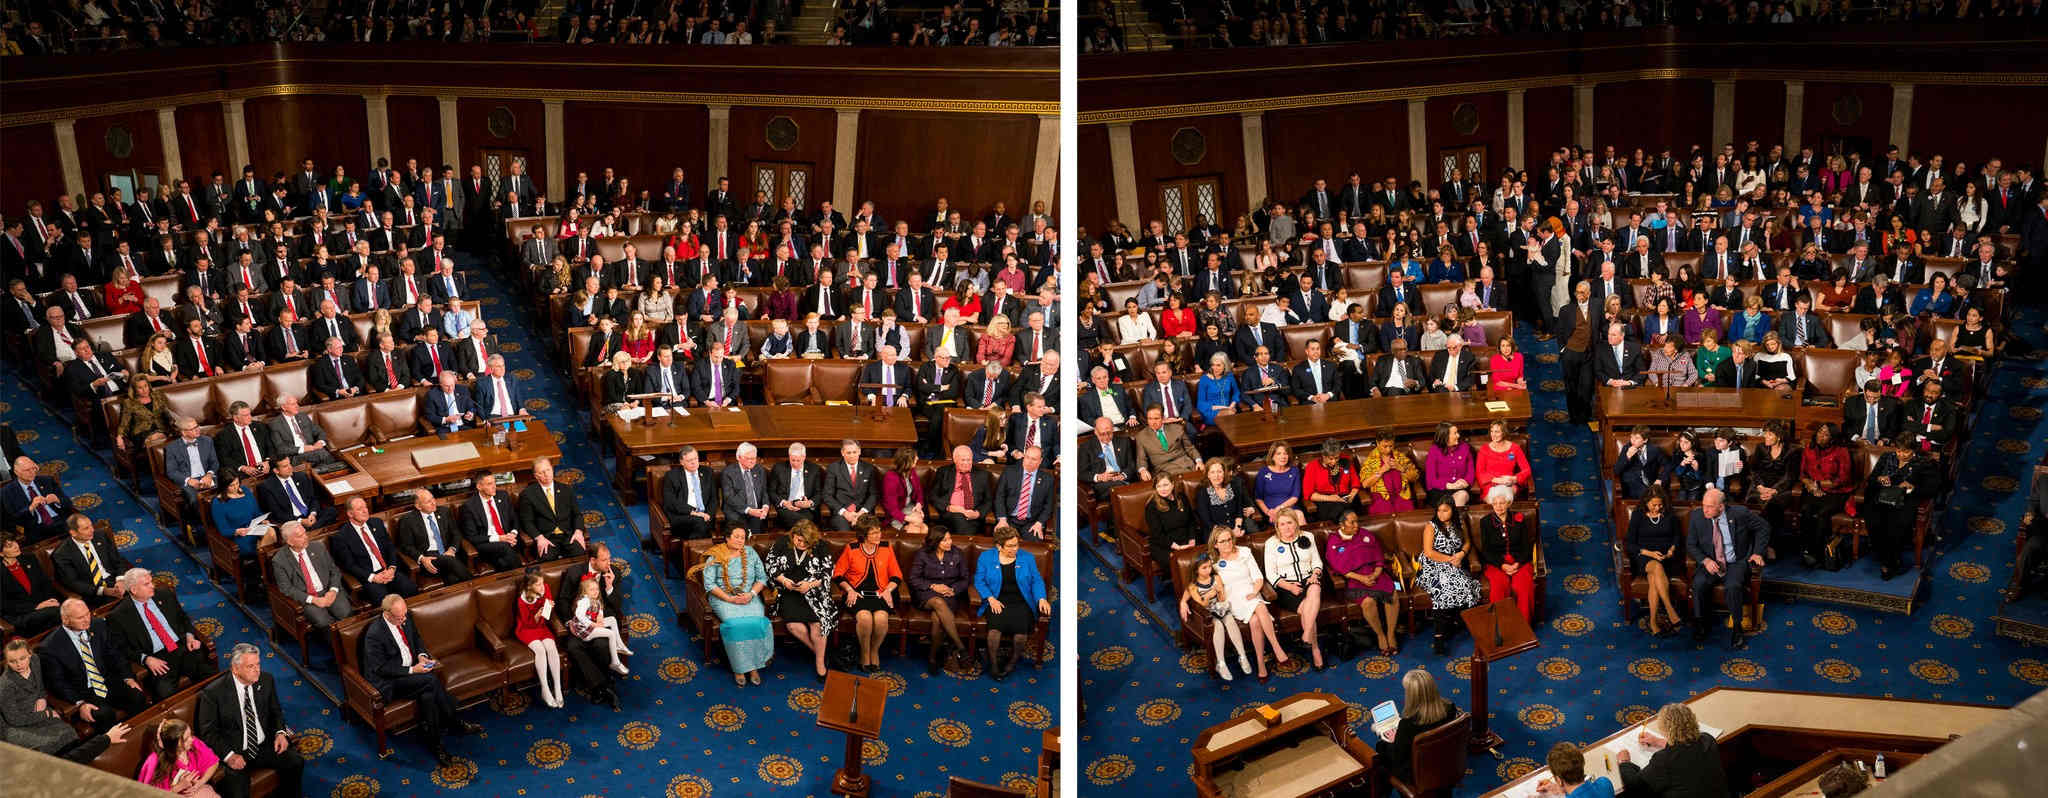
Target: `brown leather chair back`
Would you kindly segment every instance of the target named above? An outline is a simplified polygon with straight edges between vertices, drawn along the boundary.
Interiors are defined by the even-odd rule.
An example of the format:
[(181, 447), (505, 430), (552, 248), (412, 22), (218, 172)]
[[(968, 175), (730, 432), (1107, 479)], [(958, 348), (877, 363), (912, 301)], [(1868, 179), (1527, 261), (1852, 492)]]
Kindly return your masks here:
[(1807, 396), (1839, 398), (1853, 387), (1855, 369), (1860, 363), (1860, 352), (1812, 347), (1806, 347), (1796, 353), (1798, 370), (1807, 383)]
[(581, 368), (590, 348), (594, 327), (568, 327), (567, 332), (567, 357), (566, 362), (569, 368), (574, 369)]
[(157, 298), (163, 310), (167, 313), (176, 306), (179, 295), (179, 283), (182, 276), (175, 274), (144, 278), (140, 281), (145, 297)]
[(1425, 313), (1432, 315), (1440, 315), (1446, 305), (1453, 305), (1457, 303), (1458, 294), (1462, 287), (1462, 283), (1452, 282), (1442, 282), (1417, 286)]
[(1460, 711), (1458, 716), (1452, 720), (1415, 737), (1411, 746), (1411, 781), (1409, 785), (1413, 793), (1427, 795), (1447, 793), (1458, 785), (1466, 770), (1466, 748), (1470, 737), (1471, 717), (1469, 713)]
[[(417, 625), (424, 647), (444, 659), (453, 652), (474, 648), (474, 631), (479, 619), (469, 590), (458, 590), (451, 593), (434, 592), (414, 597), (408, 604), (413, 621)], [(395, 526), (395, 521), (387, 519), (387, 525)]]
[(1664, 257), (1664, 264), (1669, 274), (1676, 275), (1678, 268), (1682, 265), (1689, 265), (1697, 275), (1702, 257), (1702, 253), (1696, 252), (1665, 252)]
[(1370, 261), (1366, 262), (1347, 262), (1343, 264), (1345, 285), (1349, 288), (1354, 297), (1375, 294), (1385, 282), (1388, 265), (1385, 261)]
[(1145, 519), (1145, 506), (1153, 497), (1153, 487), (1147, 483), (1120, 486), (1112, 492), (1111, 501), (1116, 526), (1121, 530), (1128, 532), (1143, 540), (1149, 532)]
[(308, 396), (309, 372), (311, 361), (298, 361), (264, 369), (263, 374), (263, 394), (269, 404), (273, 405), (276, 397), (287, 395)]
[(326, 435), (332, 449), (341, 449), (365, 443), (369, 429), (368, 403), (363, 401), (347, 401), (313, 406), (306, 409)]
[(214, 394), (209, 380), (199, 380), (166, 385), (162, 390), (166, 405), (174, 415), (197, 419), (202, 426), (218, 425), (225, 420), (224, 409), (214, 401)]
[(95, 346), (111, 351), (124, 349), (125, 322), (130, 314), (118, 314), (87, 319), (80, 323)]
[(261, 415), (269, 411), (274, 405), (264, 391), (265, 375), (261, 372), (238, 372), (219, 375), (208, 380), (214, 387), (216, 404), (225, 412), (236, 401), (246, 402), (255, 414)]
[[(903, 330), (905, 345), (908, 351), (899, 353), (905, 360), (917, 360), (922, 358), (926, 348), (927, 331), (930, 325), (915, 323), (904, 323), (900, 325)], [(956, 365), (961, 365), (964, 359), (956, 358)]]
[(866, 361), (842, 359), (811, 360), (811, 384), (823, 401), (853, 401), (858, 394), (857, 387)]
[(1328, 355), (1333, 335), (1334, 325), (1327, 322), (1306, 324), (1292, 325), (1281, 328), (1287, 352), (1273, 352), (1274, 362), (1284, 362), (1306, 358), (1306, 346), (1311, 341), (1317, 341), (1323, 344), (1323, 352)]
[(977, 430), (986, 426), (990, 411), (956, 407), (946, 408), (941, 435), (941, 440), (945, 451), (950, 452), (954, 447), (968, 444), (973, 438)]
[(761, 361), (761, 377), (765, 397), (770, 405), (787, 403), (808, 404), (814, 403), (810, 393), (812, 386), (812, 359), (777, 359)]
[(420, 392), (416, 389), (409, 391), (388, 392), (374, 396), (366, 405), (369, 427), (387, 438), (410, 435), (416, 432), (422, 410)]
[(1120, 314), (1124, 312), (1124, 303), (1137, 297), (1140, 290), (1150, 280), (1134, 280), (1106, 284), (1100, 288), (1110, 302), (1112, 314)]
[(1487, 345), (1497, 347), (1500, 341), (1512, 335), (1514, 323), (1513, 313), (1505, 311), (1480, 311), (1475, 313), (1475, 321), (1480, 327), (1484, 335)]
[(1927, 341), (1938, 340), (1944, 341), (1952, 347), (1961, 328), (1961, 322), (1953, 319), (1935, 318), (1926, 321), (1922, 328), (1927, 335)]
[(1861, 334), (1860, 325), (1862, 320), (1875, 317), (1867, 314), (1839, 313), (1825, 314), (1824, 321), (1831, 336), (1837, 346), (1852, 340)]

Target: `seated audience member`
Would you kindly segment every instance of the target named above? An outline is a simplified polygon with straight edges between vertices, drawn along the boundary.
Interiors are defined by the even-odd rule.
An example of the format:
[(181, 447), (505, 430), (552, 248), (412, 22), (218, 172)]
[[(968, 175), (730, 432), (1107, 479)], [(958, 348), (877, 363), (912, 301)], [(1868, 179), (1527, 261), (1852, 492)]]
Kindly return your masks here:
[(353, 497), (347, 501), (346, 512), (340, 527), (330, 539), (333, 543), (332, 554), (340, 569), (359, 583), (363, 597), (369, 601), (380, 603), (386, 594), (394, 593), (405, 596), (417, 595), (419, 588), (408, 572), (397, 567), (402, 554), (394, 544), (383, 519), (371, 516), (366, 499)]
[[(1037, 570), (1035, 557), (1021, 552), (1021, 541), (1016, 531), (1003, 526), (995, 531), (995, 547), (982, 552), (975, 569), (974, 590), (984, 598), (980, 613), (987, 627), (988, 663), (992, 677), (1002, 681), (1012, 670), (1016, 660), (1024, 655), (1026, 639), (1038, 623), (1044, 623), (1051, 610), (1043, 580)], [(1011, 646), (1007, 657), (1001, 653), (1003, 638), (1008, 638)]]
[(128, 596), (108, 617), (109, 625), (124, 646), (145, 668), (143, 682), (149, 693), (159, 701), (178, 691), (182, 678), (201, 679), (217, 671), (217, 666), (202, 647), (193, 624), (172, 590), (158, 590), (151, 572), (143, 568), (133, 568), (124, 573), (122, 581)]
[(697, 565), (690, 569), (686, 578), (700, 579), (710, 603), (710, 610), (718, 618), (720, 639), (727, 662), (731, 667), (736, 685), (761, 684), (760, 672), (773, 657), (773, 634), (761, 593), (767, 586), (766, 569), (757, 552), (747, 543), (748, 533), (744, 527), (735, 526), (728, 530), (724, 538), (704, 551)]
[(555, 616), (555, 599), (539, 571), (528, 571), (522, 576), (515, 606), (514, 637), (534, 651), (537, 682), (544, 705), (559, 709), (564, 705), (563, 686), (560, 664), (561, 654), (550, 622)]
[(1728, 792), (1725, 770), (1714, 737), (1700, 730), (1692, 710), (1684, 704), (1672, 703), (1660, 708), (1654, 724), (1662, 735), (1646, 730), (1639, 732), (1639, 743), (1654, 752), (1647, 763), (1635, 763), (1626, 749), (1614, 755), (1622, 780), (1623, 791), (1631, 795), (1670, 796), (1722, 795)]
[(64, 522), (73, 512), (72, 503), (54, 477), (40, 475), (40, 466), (32, 459), (21, 455), (12, 461), (12, 479), (0, 494), (4, 501), (7, 524), (22, 528), (31, 544), (58, 536), (66, 528)]
[(382, 597), (380, 604), (381, 614), (365, 626), (360, 642), (360, 672), (373, 688), (388, 701), (412, 699), (417, 709), (417, 731), (440, 766), (450, 765), (453, 757), (443, 743), (444, 734), (474, 735), (482, 732), (482, 726), (459, 717), (455, 701), (434, 672), (441, 665), (425, 647), (425, 642), (411, 618), (404, 596), (393, 592)]
[(413, 512), (400, 517), (395, 535), (399, 551), (412, 564), (408, 570), (438, 576), (444, 584), (453, 584), (469, 580), (473, 574), (460, 555), (461, 545), (459, 537), (449, 515), (441, 511), (432, 491), (423, 489), (413, 492)]
[(667, 472), (661, 483), (661, 503), (669, 525), (668, 534), (684, 540), (710, 537), (713, 521), (719, 510), (720, 493), (715, 475), (701, 466), (701, 454), (692, 446), (684, 446), (680, 451), (678, 465)]
[[(1653, 487), (1641, 497), (1640, 503), (1630, 514), (1621, 551), (1632, 560), (1632, 572), (1643, 574), (1650, 587), (1648, 617), (1648, 625), (1653, 636), (1663, 637), (1675, 631), (1682, 621), (1669, 587), (1669, 575), (1675, 569), (1682, 570), (1684, 562), (1680, 553), (1682, 536), (1676, 516), (1666, 512), (1666, 497), (1661, 487)], [(1660, 607), (1669, 615), (1669, 627), (1660, 627), (1657, 619)]]
[(274, 524), (293, 519), (301, 520), (309, 529), (321, 529), (333, 523), (338, 515), (331, 496), (324, 486), (302, 467), (295, 464), (290, 454), (280, 453), (272, 459), (271, 478), (260, 482), (255, 492), (257, 504)]
[(111, 745), (125, 742), (130, 729), (126, 724), (114, 723), (103, 733), (82, 737), (50, 701), (53, 695), (45, 686), (46, 666), (28, 639), (17, 637), (7, 641), (4, 650), (4, 663), (0, 663), (0, 709), (0, 741), (84, 764), (90, 763)]
[(807, 449), (801, 442), (789, 444), (785, 461), (769, 470), (767, 496), (773, 501), (775, 518), (780, 526), (788, 528), (802, 521), (821, 522), (820, 508), (825, 482), (825, 470), (807, 460)]
[(255, 771), (273, 771), (277, 784), (272, 794), (285, 798), (301, 796), (305, 761), (295, 749), (295, 733), (288, 727), (278, 695), (275, 677), (262, 671), (262, 651), (253, 644), (236, 644), (227, 657), (231, 677), (215, 681), (200, 692), (193, 714), (194, 734), (221, 758), (214, 787), (225, 798), (247, 798)]
[(835, 600), (832, 559), (815, 524), (799, 523), (771, 549), (763, 564), (768, 578), (778, 589), (776, 617), (814, 657), (814, 675), (822, 683), (826, 676), (827, 636), (836, 627), (841, 603)]
[(1689, 513), (1686, 535), (1687, 556), (1694, 565), (1691, 586), (1694, 627), (1692, 638), (1695, 643), (1705, 640), (1709, 632), (1708, 614), (1714, 585), (1723, 585), (1729, 611), (1739, 619), (1731, 625), (1731, 647), (1739, 651), (1748, 647), (1741, 618), (1745, 612), (1747, 576), (1753, 570), (1764, 566), (1763, 554), (1770, 542), (1770, 529), (1760, 516), (1739, 505), (1728, 505), (1722, 489), (1708, 487), (1700, 500), (1700, 506)]
[(1552, 747), (1545, 760), (1551, 776), (1538, 785), (1538, 795), (1559, 796), (1563, 798), (1613, 798), (1617, 790), (1610, 779), (1603, 776), (1588, 779), (1585, 768), (1586, 763), (1583, 752), (1580, 748), (1568, 742), (1559, 742)]
[(519, 552), (520, 541), (516, 510), (512, 498), (502, 493), (494, 473), (484, 469), (472, 475), (473, 495), (466, 499), (457, 517), (461, 535), (475, 550), (479, 559), (498, 571), (508, 571), (519, 567), (522, 559)]
[(533, 469), (533, 482), (523, 490), (517, 501), (517, 525), (523, 540), (531, 542), (539, 559), (548, 560), (582, 556), (587, 546), (581, 513), (574, 492), (556, 482), (553, 462), (545, 457), (536, 459)]
[(316, 630), (324, 631), (334, 622), (353, 614), (353, 608), (340, 571), (328, 551), (325, 541), (311, 541), (303, 525), (295, 519), (280, 525), (279, 539), (283, 544), (272, 557), (272, 573), (279, 591), (289, 598), (302, 602), (301, 613)]
[(885, 525), (870, 515), (855, 531), (855, 542), (842, 550), (833, 570), (833, 578), (844, 592), (847, 609), (855, 615), (860, 669), (869, 674), (880, 672), (880, 652), (889, 628), (889, 614), (895, 611), (895, 600), (905, 577), (891, 547), (883, 540)]
[(1023, 447), (1020, 459), (1006, 470), (995, 486), (991, 513), (994, 517), (996, 530), (1011, 529), (1033, 540), (1047, 538), (1048, 524), (1055, 521), (1056, 484), (1051, 473), (1041, 469), (1045, 452), (1037, 445)]
[(1400, 705), (1400, 719), (1395, 728), (1373, 744), (1375, 752), (1384, 762), (1384, 775), (1410, 783), (1414, 779), (1412, 750), (1414, 740), (1423, 733), (1458, 718), (1462, 713), (1456, 705), (1440, 697), (1436, 681), (1428, 671), (1418, 668), (1407, 671), (1402, 678), (1403, 698)]
[(56, 626), (59, 620), (59, 597), (54, 585), (36, 557), (26, 553), (21, 535), (12, 531), (0, 531), (0, 568), (7, 572), (0, 576), (0, 606), (4, 606), (4, 613), (0, 613), (0, 620), (5, 620), (19, 636), (30, 637)]
[(76, 705), (77, 719), (100, 731), (111, 729), (118, 717), (131, 716), (147, 707), (148, 700), (139, 681), (130, 675), (135, 664), (133, 655), (112, 632), (108, 621), (93, 617), (87, 605), (78, 599), (66, 599), (60, 607), (61, 626), (45, 635), (37, 652), (45, 668), (44, 680), (50, 696)]
[(81, 597), (88, 606), (96, 609), (121, 598), (124, 592), (119, 577), (133, 567), (116, 545), (110, 532), (97, 529), (93, 521), (81, 513), (73, 513), (64, 521), (67, 539), (49, 552), (56, 583), (71, 594)]
[(208, 744), (198, 738), (186, 721), (174, 717), (163, 720), (149, 732), (148, 754), (144, 759), (137, 777), (140, 782), (167, 792), (203, 798), (220, 798), (210, 783), (218, 775), (221, 764), (219, 758)]
[(934, 523), (948, 527), (956, 534), (964, 537), (978, 535), (984, 527), (984, 522), (993, 512), (994, 493), (990, 474), (976, 467), (971, 449), (963, 445), (954, 447), (949, 462), (934, 471), (926, 497), (926, 506)]

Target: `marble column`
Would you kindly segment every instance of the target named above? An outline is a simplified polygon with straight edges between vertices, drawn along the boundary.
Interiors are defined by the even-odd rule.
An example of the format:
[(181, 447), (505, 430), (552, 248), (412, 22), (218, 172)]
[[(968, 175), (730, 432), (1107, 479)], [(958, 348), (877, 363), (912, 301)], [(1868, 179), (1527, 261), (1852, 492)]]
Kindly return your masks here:
[(459, 120), (457, 98), (450, 96), (437, 96), (439, 113), (442, 162), (453, 167), (458, 174), (466, 176), (468, 172), (460, 147)]
[[(1012, 209), (1015, 214), (1028, 213), (1032, 203), (1042, 201), (1046, 203), (1049, 210), (1053, 210), (1053, 202), (1058, 186), (1061, 145), (1059, 114), (1039, 116), (1030, 192), (1023, 207)], [(1000, 235), (1002, 231), (990, 231), (992, 235)]]
[(558, 99), (543, 99), (546, 195), (558, 202), (564, 196), (566, 188), (566, 174), (564, 108), (563, 101)]
[[(180, 142), (178, 137), (174, 106), (157, 109), (158, 130), (163, 152), (164, 164), (163, 174), (165, 182), (174, 184), (184, 172)], [(136, 197), (129, 197), (129, 201), (134, 201)]]
[(250, 163), (244, 104), (243, 99), (232, 99), (222, 103), (228, 151), (229, 166), (223, 172), (239, 176), (242, 166)]
[(1268, 171), (1263, 126), (1263, 111), (1241, 112), (1241, 119), (1245, 169), (1246, 195), (1253, 204), (1268, 196)]
[(1134, 161), (1134, 154), (1129, 123), (1112, 123), (1108, 127), (1118, 217), (1129, 230), (1142, 230), (1144, 225), (1141, 215)]
[(855, 209), (854, 190), (858, 157), (858, 145), (860, 111), (856, 109), (839, 109), (836, 116), (834, 175), (831, 198), (835, 207), (845, 213), (850, 213)]
[(1803, 144), (1803, 122), (1805, 81), (1789, 80), (1784, 82), (1786, 89), (1783, 134), (1782, 141), (1787, 150), (1787, 157), (1794, 156)]
[[(85, 178), (78, 154), (74, 121), (70, 119), (63, 119), (52, 122), (52, 130), (57, 147), (64, 189), (67, 194), (80, 194), (86, 192), (88, 184)], [(56, 211), (54, 206), (46, 206), (46, 219)]]

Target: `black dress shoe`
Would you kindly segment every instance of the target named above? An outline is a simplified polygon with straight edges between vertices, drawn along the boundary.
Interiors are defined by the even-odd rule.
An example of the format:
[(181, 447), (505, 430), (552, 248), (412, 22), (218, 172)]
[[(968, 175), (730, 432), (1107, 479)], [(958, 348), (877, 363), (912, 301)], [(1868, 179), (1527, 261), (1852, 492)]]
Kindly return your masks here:
[(484, 731), (483, 727), (472, 721), (463, 720), (458, 722), (457, 731), (463, 735), (477, 735)]
[(1731, 643), (1732, 650), (1746, 650), (1748, 647), (1747, 637), (1739, 633), (1732, 636)]
[(1880, 567), (1880, 575), (1881, 581), (1890, 581), (1897, 575), (1894, 569), (1890, 565)]
[(431, 752), (435, 759), (437, 766), (445, 767), (453, 764), (453, 755), (445, 746), (435, 745)]

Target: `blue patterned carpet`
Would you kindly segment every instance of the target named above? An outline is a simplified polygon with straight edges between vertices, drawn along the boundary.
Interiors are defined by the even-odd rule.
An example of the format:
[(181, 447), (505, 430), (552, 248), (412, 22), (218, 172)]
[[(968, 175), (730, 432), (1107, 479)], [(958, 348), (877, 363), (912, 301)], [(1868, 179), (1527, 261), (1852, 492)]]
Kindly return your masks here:
[[(1537, 461), (1536, 493), (1543, 501), (1544, 542), (1551, 569), (1539, 648), (1493, 669), (1490, 728), (1507, 738), (1498, 761), (1484, 754), (1471, 758), (1459, 794), (1480, 794), (1539, 765), (1551, 744), (1597, 739), (1663, 705), (1720, 684), (2005, 704), (2015, 703), (2048, 685), (2048, 654), (1993, 635), (1991, 619), (2009, 572), (2027, 470), (2045, 449), (2038, 423), (2048, 395), (2041, 361), (2020, 361), (2000, 368), (1982, 405), (1958, 492), (1938, 525), (1947, 538), (1929, 553), (1930, 586), (1912, 616), (1816, 604), (1765, 603), (1767, 628), (1744, 652), (1731, 651), (1721, 635), (1696, 648), (1682, 636), (1659, 640), (1621, 622), (1607, 547), (1612, 539), (1601, 499), (1595, 434), (1564, 422), (1562, 395), (1537, 393), (1530, 455)], [(1243, 676), (1226, 685), (1215, 677), (1207, 652), (1184, 652), (1169, 641), (1175, 610), (1164, 597), (1138, 604), (1141, 585), (1119, 585), (1113, 578), (1120, 560), (1090, 534), (1083, 570), (1081, 693), (1087, 720), (1080, 732), (1082, 794), (1182, 785), (1192, 769), (1188, 746), (1202, 730), (1256, 704), (1307, 690), (1326, 690), (1354, 704), (1354, 721), (1379, 700), (1400, 700), (1399, 673), (1427, 667), (1458, 704), (1470, 708), (1470, 637), (1455, 637), (1449, 660), (1431, 655), (1426, 637), (1406, 639), (1397, 658), (1369, 655), (1317, 673), (1292, 663), (1265, 686)], [(1537, 342), (1525, 328), (1518, 341), (1534, 360), (1532, 382), (1560, 378), (1555, 342)], [(2039, 346), (2041, 316), (2026, 313), (2013, 326)]]
[[(355, 797), (416, 795), (434, 788), (474, 796), (548, 795), (697, 796), (826, 795), (845, 740), (814, 725), (819, 693), (805, 657), (783, 650), (758, 687), (736, 689), (722, 666), (705, 667), (700, 645), (676, 625), (670, 596), (681, 597), (680, 583), (661, 577), (659, 563), (640, 553), (638, 542), (647, 517), (644, 505), (624, 506), (612, 488), (608, 458), (588, 436), (587, 416), (545, 351), (546, 324), (535, 323), (496, 278), (465, 260), (464, 267), (516, 378), (524, 380), (530, 408), (548, 423), (565, 454), (557, 480), (575, 487), (591, 533), (610, 543), (632, 572), (627, 622), (636, 638), (635, 672), (618, 686), (626, 711), (615, 713), (571, 695), (566, 709), (548, 710), (529, 689), (508, 706), (477, 707), (465, 713), (487, 729), (481, 737), (449, 739), (457, 764), (440, 769), (411, 737), (396, 737), (391, 759), (377, 760), (368, 728), (345, 718), (335, 702), (341, 687), (325, 647), (314, 645), (311, 663), (296, 663), (297, 645), (270, 646), (268, 607), (240, 605), (206, 577), (205, 550), (188, 552), (154, 521), (154, 493), (145, 499), (117, 479), (90, 442), (78, 441), (65, 420), (36, 399), (11, 361), (0, 380), (0, 413), (17, 428), (28, 453), (60, 477), (81, 510), (112, 522), (125, 555), (173, 586), (194, 620), (228, 647), (242, 641), (266, 647), (266, 670), (278, 676), (290, 725), (306, 732), (299, 745), (309, 759), (307, 794)], [(1057, 724), (1057, 662), (1039, 671), (1023, 665), (1007, 682), (949, 672), (927, 678), (921, 656), (900, 662), (886, 657), (884, 679), (893, 683), (881, 740), (867, 743), (864, 760), (879, 795), (942, 796), (948, 776), (1022, 787), (1035, 778), (1041, 731)]]

